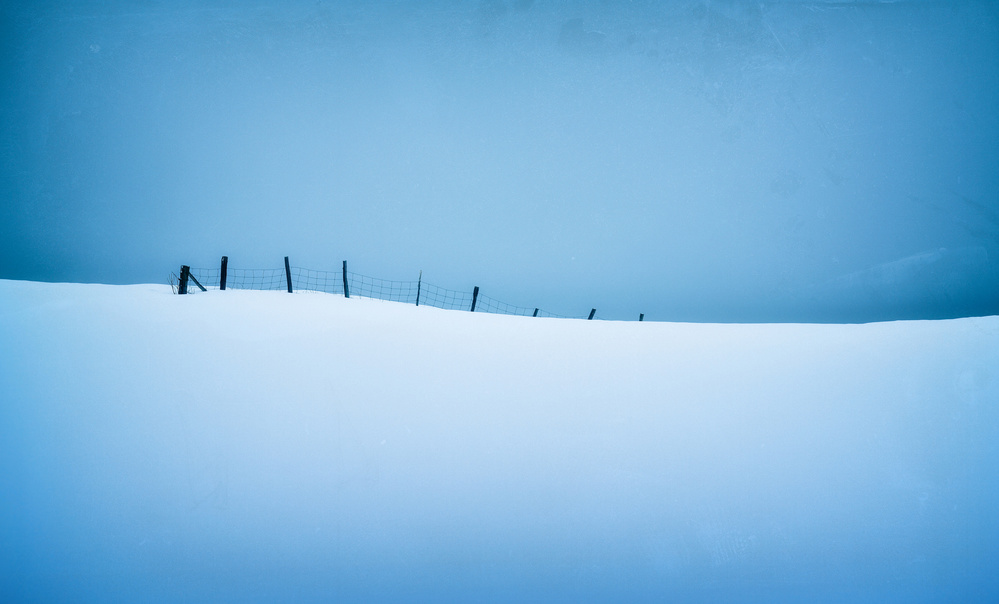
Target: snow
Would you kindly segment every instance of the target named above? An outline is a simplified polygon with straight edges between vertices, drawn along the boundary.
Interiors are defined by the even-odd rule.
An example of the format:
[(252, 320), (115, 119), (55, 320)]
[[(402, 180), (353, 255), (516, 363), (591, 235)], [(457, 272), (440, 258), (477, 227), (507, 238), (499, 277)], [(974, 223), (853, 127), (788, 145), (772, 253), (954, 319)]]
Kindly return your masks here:
[(369, 601), (995, 601), (999, 596), (999, 317), (854, 325), (653, 323), (543, 319), (450, 311), (332, 295), (234, 291), (175, 297), (168, 287), (0, 282), (0, 601), (246, 602)]

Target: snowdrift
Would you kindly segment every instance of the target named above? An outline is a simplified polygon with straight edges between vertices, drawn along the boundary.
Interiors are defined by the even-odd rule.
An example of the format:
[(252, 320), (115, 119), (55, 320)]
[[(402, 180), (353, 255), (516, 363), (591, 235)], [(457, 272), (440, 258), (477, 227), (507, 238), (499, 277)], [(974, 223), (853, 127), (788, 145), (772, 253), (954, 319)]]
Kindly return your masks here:
[(999, 317), (854, 325), (715, 325), (537, 319), (451, 311), (319, 294), (232, 291), (175, 297), (166, 285), (111, 286), (0, 281), (0, 601), (264, 602), (351, 601), (997, 601), (999, 592)]

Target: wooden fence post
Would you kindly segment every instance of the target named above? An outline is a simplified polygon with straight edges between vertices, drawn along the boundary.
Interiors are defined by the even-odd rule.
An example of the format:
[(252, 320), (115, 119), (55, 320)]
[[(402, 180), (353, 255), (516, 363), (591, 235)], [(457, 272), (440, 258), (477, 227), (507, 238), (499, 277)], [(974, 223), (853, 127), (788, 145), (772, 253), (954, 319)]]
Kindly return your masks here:
[(537, 317), (539, 310), (539, 308), (535, 308), (534, 310), (533, 317)]
[(640, 313), (639, 321), (642, 322), (644, 319), (644, 313)]
[(292, 283), (292, 279), (290, 269), (289, 257), (285, 255), (284, 259), (287, 287), (287, 293), (293, 293)]
[(220, 275), (220, 290), (223, 291), (226, 289), (227, 275), (227, 264), (228, 260), (227, 256), (222, 256), (221, 260)]
[(190, 267), (186, 265), (182, 265), (180, 273), (178, 290), (178, 294), (187, 294), (188, 285), (188, 281), (190, 276)]
[(470, 312), (474, 312), (475, 310), (477, 299), (479, 292), (479, 287), (475, 285), (473, 292), (473, 298), (472, 300)]
[(592, 320), (595, 314), (596, 310), (594, 307), (590, 312), (587, 320)]
[(420, 296), (421, 292), (422, 276), (422, 270), (420, 270), (418, 281), (418, 285), (416, 299), (416, 306), (419, 306)]
[(342, 273), (343, 287), (345, 298), (349, 298), (349, 293), (347, 273), (347, 264), (345, 259), (342, 266)]

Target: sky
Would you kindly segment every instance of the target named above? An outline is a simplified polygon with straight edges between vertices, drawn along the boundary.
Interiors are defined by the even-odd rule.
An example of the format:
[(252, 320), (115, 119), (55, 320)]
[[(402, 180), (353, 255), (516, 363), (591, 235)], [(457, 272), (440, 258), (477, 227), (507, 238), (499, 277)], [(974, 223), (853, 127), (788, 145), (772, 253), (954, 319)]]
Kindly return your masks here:
[(584, 321), (471, 313), (339, 296), (229, 290), (177, 297), (167, 285), (52, 284), (0, 279), (0, 602), (635, 602), (734, 603), (867, 602), (890, 603), (999, 602), (999, 317), (825, 325)]
[(296, 267), (336, 270), (347, 259), (353, 271), (385, 279), (425, 279), (446, 288), (481, 291), (503, 302), (577, 316), (595, 307), (603, 318), (647, 320), (829, 322), (999, 314), (999, 7), (990, 1), (566, 2), (519, 0), (474, 2), (6, 2), (0, 9), (0, 278), (68, 282), (163, 283), (184, 264), (213, 268), (225, 254), (234, 268), (280, 268), (286, 255)]

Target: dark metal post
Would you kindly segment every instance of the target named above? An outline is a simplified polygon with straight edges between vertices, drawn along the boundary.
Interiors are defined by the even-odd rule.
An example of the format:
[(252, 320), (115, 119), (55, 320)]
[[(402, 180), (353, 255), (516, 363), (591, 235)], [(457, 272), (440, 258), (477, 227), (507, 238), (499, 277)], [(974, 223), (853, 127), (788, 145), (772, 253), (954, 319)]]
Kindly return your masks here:
[(420, 297), (422, 280), (422, 269), (419, 274), (418, 285), (416, 299), (416, 306), (419, 306)]
[(534, 310), (533, 317), (537, 317), (539, 310), (539, 308), (535, 308)]
[(288, 293), (293, 293), (292, 283), (292, 279), (290, 271), (290, 265), (288, 256), (284, 256), (284, 262), (286, 275), (287, 289)]
[(221, 260), (220, 277), (220, 290), (224, 291), (226, 289), (227, 275), (227, 264), (228, 260), (227, 256), (222, 256)]
[(470, 311), (474, 313), (475, 310), (477, 299), (479, 292), (479, 287), (475, 285), (473, 292), (473, 297)]
[(188, 281), (190, 276), (190, 267), (184, 264), (181, 268), (178, 290), (178, 294), (187, 294), (188, 285)]
[(349, 298), (349, 293), (347, 273), (347, 264), (345, 259), (342, 266), (342, 273), (343, 287), (345, 298)]
[(596, 310), (594, 307), (590, 312), (587, 320), (592, 320), (595, 314)]

